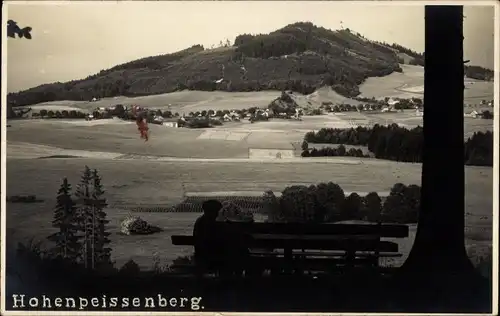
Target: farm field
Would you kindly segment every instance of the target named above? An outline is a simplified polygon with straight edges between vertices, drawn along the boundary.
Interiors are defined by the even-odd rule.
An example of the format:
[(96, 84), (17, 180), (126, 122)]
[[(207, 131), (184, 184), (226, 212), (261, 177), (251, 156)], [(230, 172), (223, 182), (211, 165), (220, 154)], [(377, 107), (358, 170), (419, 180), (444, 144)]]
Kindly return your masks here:
[[(36, 194), (44, 203), (22, 204), (7, 204), (7, 227), (8, 245), (21, 241), (26, 241), (33, 237), (37, 240), (44, 240), (52, 231), (51, 223), (56, 193), (62, 178), (66, 177), (75, 186), (85, 165), (100, 170), (109, 206), (107, 210), (110, 222), (113, 257), (119, 267), (131, 258), (146, 269), (151, 267), (153, 254), (158, 256), (165, 264), (179, 256), (191, 254), (192, 249), (170, 245), (170, 235), (191, 233), (195, 218), (200, 214), (192, 213), (137, 213), (145, 220), (164, 229), (161, 233), (148, 236), (125, 236), (119, 234), (120, 221), (128, 215), (132, 207), (150, 205), (172, 205), (181, 202), (184, 194), (219, 191), (263, 191), (269, 189), (280, 191), (286, 186), (294, 184), (310, 184), (326, 181), (338, 183), (345, 191), (364, 192), (376, 191), (387, 192), (394, 183), (420, 184), (421, 165), (368, 160), (364, 164), (350, 165), (319, 161), (306, 164), (296, 164), (292, 162), (270, 163), (245, 161), (239, 162), (167, 162), (131, 160), (119, 161), (108, 159), (7, 159), (7, 195), (23, 195)], [(491, 246), (492, 204), (492, 168), (466, 167), (466, 239), (469, 254), (474, 262)], [(412, 227), (410, 238), (398, 241), (404, 257), (384, 263), (397, 266), (403, 262), (412, 246), (416, 227)]]
[[(107, 152), (126, 154), (164, 156), (168, 157), (217, 159), (224, 158), (248, 158), (250, 149), (268, 149), (299, 150), (305, 133), (323, 128), (347, 128), (359, 126), (371, 127), (375, 124), (387, 124), (396, 123), (404, 127), (411, 128), (422, 124), (422, 117), (416, 117), (412, 111), (400, 113), (367, 114), (354, 112), (303, 117), (303, 121), (282, 120), (278, 119), (251, 124), (247, 121), (225, 124), (216, 128), (204, 129), (171, 128), (150, 124), (151, 136), (147, 143), (140, 140), (135, 123), (113, 119), (92, 121), (74, 120), (17, 120), (10, 122), (7, 138), (10, 154), (19, 156), (20, 152), (15, 150), (21, 145), (32, 147), (32, 151), (23, 151), (22, 155), (36, 153), (40, 145), (60, 148), (68, 150)], [(480, 131), (493, 130), (492, 120), (465, 118), (465, 138), (469, 137), (475, 132)]]

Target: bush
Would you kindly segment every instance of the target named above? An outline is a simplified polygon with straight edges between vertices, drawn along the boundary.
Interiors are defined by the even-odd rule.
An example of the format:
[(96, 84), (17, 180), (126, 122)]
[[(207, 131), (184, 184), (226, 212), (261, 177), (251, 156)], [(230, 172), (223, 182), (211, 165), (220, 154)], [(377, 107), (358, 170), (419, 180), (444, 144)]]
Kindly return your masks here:
[(279, 199), (275, 196), (274, 192), (270, 190), (264, 192), (263, 199), (263, 208), (264, 214), (267, 214), (268, 218), (267, 220), (270, 222), (283, 222), (284, 220), (284, 214), (281, 213), (280, 203)]
[(355, 192), (346, 197), (342, 206), (342, 215), (341, 215), (343, 219), (359, 219), (363, 216), (361, 216), (363, 204), (362, 198)]
[(490, 130), (486, 132), (475, 132), (472, 137), (467, 140), (465, 144), (465, 165), (486, 166), (493, 166), (493, 134)]
[(382, 210), (382, 216), (383, 220), (388, 222), (409, 223), (414, 223), (418, 222), (418, 217), (420, 205), (420, 187), (416, 185), (405, 186), (404, 184), (396, 183), (392, 188), (390, 194), (385, 201)]
[(314, 109), (311, 111), (311, 115), (321, 115), (324, 113), (320, 110), (322, 109)]
[(131, 276), (138, 275), (140, 272), (140, 268), (138, 264), (134, 261), (130, 259), (119, 269), (119, 274), (122, 274), (127, 276)]
[(223, 124), (221, 120), (217, 119), (210, 119), (209, 121), (212, 126), (222, 126)]
[(211, 127), (210, 120), (205, 118), (199, 119), (201, 118), (197, 118), (195, 119), (189, 120), (186, 124), (187, 127), (192, 128), (207, 128)]
[(34, 203), (43, 202), (43, 200), (41, 200), (37, 199), (36, 195), (11, 195), (13, 196), (8, 196), (6, 199), (7, 202), (12, 203)]
[(181, 256), (175, 259), (174, 259), (171, 265), (169, 265), (167, 271), (175, 273), (178, 273), (189, 272), (191, 267), (193, 267), (195, 262), (194, 256)]
[(309, 187), (312, 189), (314, 188), (315, 198), (315, 222), (336, 221), (341, 220), (342, 216), (342, 210), (343, 204), (345, 200), (345, 196), (344, 192), (339, 185), (330, 182), (326, 183), (321, 183), (314, 187)]
[(315, 220), (315, 196), (311, 189), (302, 185), (300, 186), (291, 186), (284, 189), (280, 201), (280, 210), (283, 217), (286, 222), (310, 222)]
[(382, 200), (377, 192), (371, 192), (364, 197), (363, 197), (362, 201), (363, 205), (361, 213), (361, 220), (373, 222), (377, 222), (381, 220), (382, 204)]

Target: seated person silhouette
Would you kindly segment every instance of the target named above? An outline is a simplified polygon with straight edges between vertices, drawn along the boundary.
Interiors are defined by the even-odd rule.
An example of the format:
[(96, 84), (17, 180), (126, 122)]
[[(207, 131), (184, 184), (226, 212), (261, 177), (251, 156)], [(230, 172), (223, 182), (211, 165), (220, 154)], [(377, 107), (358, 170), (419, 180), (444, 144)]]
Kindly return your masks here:
[[(237, 227), (230, 225), (226, 225), (221, 233), (225, 237), (221, 244), (223, 248), (224, 268), (221, 272), (225, 275), (231, 275), (242, 276), (248, 261), (250, 253), (247, 245), (251, 238), (251, 237)], [(226, 218), (225, 223), (236, 223), (240, 222), (247, 223), (250, 221), (236, 218)]]
[(218, 269), (223, 260), (224, 248), (221, 237), (221, 232), (217, 231), (216, 225), (216, 221), (219, 212), (223, 205), (217, 200), (207, 200), (202, 204), (203, 214), (196, 221), (194, 227), (193, 234), (195, 241), (195, 256), (196, 266), (202, 270), (213, 272)]

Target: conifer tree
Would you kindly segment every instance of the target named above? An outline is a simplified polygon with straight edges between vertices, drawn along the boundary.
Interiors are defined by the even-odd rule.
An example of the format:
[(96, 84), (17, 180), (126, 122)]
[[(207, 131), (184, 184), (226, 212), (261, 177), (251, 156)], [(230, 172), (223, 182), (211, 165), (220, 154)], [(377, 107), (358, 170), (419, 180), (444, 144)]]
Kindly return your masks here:
[(83, 240), (81, 242), (82, 244), (80, 258), (83, 262), (86, 268), (90, 266), (90, 240), (91, 232), (88, 228), (90, 220), (91, 214), (91, 210), (87, 204), (87, 200), (91, 198), (91, 187), (92, 174), (90, 168), (86, 165), (81, 177), (80, 182), (77, 187), (75, 194), (79, 203), (76, 222), (77, 222), (79, 233), (79, 238)]
[(71, 186), (68, 182), (67, 178), (64, 178), (60, 188), (58, 191), (57, 202), (54, 212), (54, 219), (52, 223), (53, 227), (58, 228), (57, 232), (47, 237), (51, 241), (53, 241), (56, 245), (54, 250), (56, 255), (66, 259), (76, 261), (80, 250), (77, 234), (78, 232), (76, 224), (75, 226), (76, 209), (75, 204), (71, 196)]
[(111, 262), (110, 254), (112, 249), (106, 246), (110, 243), (109, 237), (110, 233), (108, 232), (106, 226), (109, 222), (106, 212), (103, 210), (107, 205), (106, 200), (103, 196), (105, 192), (102, 186), (100, 177), (97, 170), (95, 168), (92, 172), (92, 189), (91, 198), (93, 202), (92, 213), (92, 228), (93, 236), (92, 241), (93, 263), (93, 267), (100, 267), (109, 266)]

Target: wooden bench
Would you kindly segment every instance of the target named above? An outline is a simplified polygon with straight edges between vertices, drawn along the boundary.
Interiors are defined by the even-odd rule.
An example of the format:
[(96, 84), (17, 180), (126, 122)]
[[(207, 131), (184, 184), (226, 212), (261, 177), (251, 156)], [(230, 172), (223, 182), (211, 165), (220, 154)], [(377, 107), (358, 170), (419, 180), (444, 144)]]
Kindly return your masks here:
[[(325, 271), (337, 269), (341, 267), (379, 267), (379, 258), (388, 257), (400, 257), (397, 243), (381, 240), (381, 238), (408, 238), (409, 230), (407, 225), (359, 224), (315, 224), (275, 223), (239, 223), (217, 223), (217, 230), (224, 229), (226, 225), (231, 225), (231, 229), (250, 236), (245, 245), (250, 251), (250, 255), (245, 261), (245, 265), (249, 268), (257, 268), (261, 270), (316, 271)], [(184, 246), (194, 246), (194, 237), (174, 235), (171, 239), (173, 245)]]

